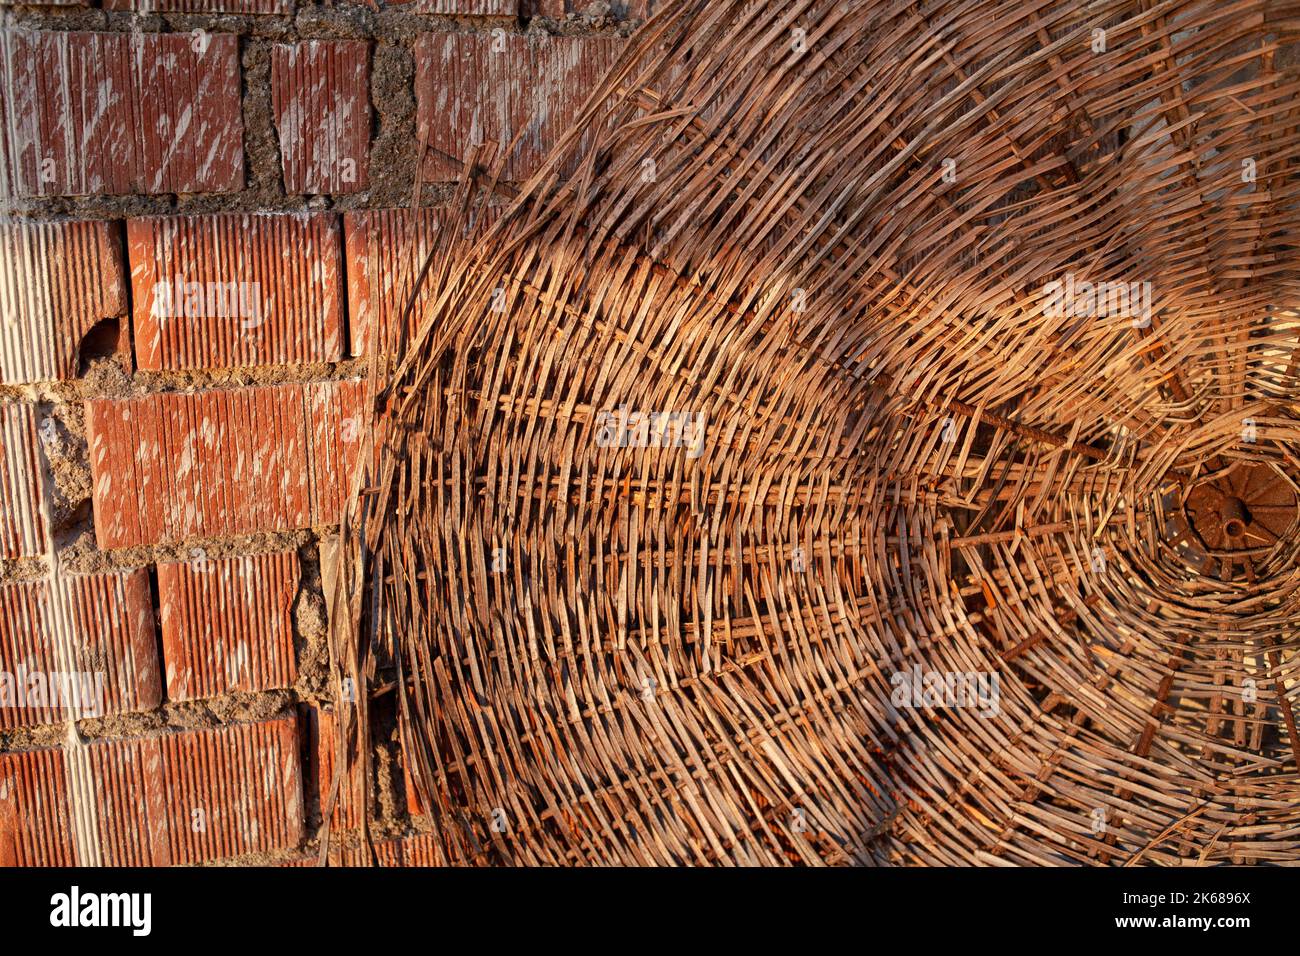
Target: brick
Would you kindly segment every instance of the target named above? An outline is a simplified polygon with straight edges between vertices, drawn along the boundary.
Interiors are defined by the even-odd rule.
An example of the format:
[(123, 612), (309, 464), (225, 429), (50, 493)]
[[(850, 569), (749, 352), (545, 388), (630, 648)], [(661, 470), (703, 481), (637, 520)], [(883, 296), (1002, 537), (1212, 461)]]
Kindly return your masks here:
[(167, 393), (85, 403), (92, 474), (94, 521), (98, 546), (109, 549), (251, 533), (326, 526), (337, 522), (359, 448), (361, 382), (352, 381), (282, 385), (181, 394)]
[(380, 866), (393, 867), (416, 867), (449, 866), (450, 862), (444, 853), (435, 835), (429, 834), (419, 834), (383, 842), (375, 848)]
[(98, 744), (90, 747), (93, 778), (99, 794), (97, 810), (99, 843), (104, 865), (178, 865), (221, 859), (297, 846), (303, 835), (302, 781), (295, 721), (292, 717), (251, 724), (242, 724)]
[[(322, 815), (331, 791), (338, 741), (338, 720), (333, 710), (308, 706), (307, 734), (310, 757), (310, 766), (314, 769), (316, 784)], [(363, 813), (359, 784), (355, 771), (351, 778), (342, 778), (332, 814), (332, 826), (341, 829), (353, 829), (361, 826)]]
[(294, 551), (216, 559), (205, 558), (200, 551), (195, 560), (158, 564), (160, 622), (168, 699), (173, 700), (201, 699), (227, 693), (269, 690), (293, 686), (297, 675), (293, 641), (292, 607), (299, 588), (300, 564)]
[(253, 15), (287, 15), (293, 11), (293, 0), (104, 0), (103, 9), (114, 11), (176, 12), (191, 13), (223, 13)]
[(54, 750), (0, 753), (0, 867), (71, 866), (76, 862), (72, 827), (67, 800), (67, 779), (63, 754)]
[[(377, 862), (380, 867), (441, 867), (451, 865), (434, 834), (422, 833), (376, 842), (374, 846)], [(332, 848), (330, 852), (330, 865), (341, 867), (360, 867), (368, 865), (368, 853), (362, 848)]]
[(216, 192), (240, 189), (243, 182), (242, 127), (238, 41), (234, 35), (212, 34), (203, 46), (190, 35), (14, 31), (0, 33), (0, 196), (98, 195)]
[(45, 554), (47, 534), (42, 505), (46, 487), (46, 478), (40, 458), (35, 409), (30, 405), (0, 402), (0, 558), (15, 558)]
[(134, 338), (138, 367), (148, 370), (241, 367), (338, 361), (342, 356), (342, 252), (337, 218), (331, 213), (306, 214), (226, 214), (132, 219), (126, 224), (132, 288)]
[[(349, 212), (344, 215), (344, 241), (348, 283), (350, 344), (352, 356), (366, 354), (372, 331), (377, 328), (380, 342), (388, 342), (390, 331), (403, 314), (412, 290), (428, 255), (436, 246), (449, 218), (448, 211), (430, 208), (417, 209), (398, 208)], [(414, 333), (437, 291), (434, 282), (426, 281), (419, 299), (409, 318), (407, 334)], [(500, 214), (495, 207), (480, 211), (474, 234), (480, 234)]]
[[(430, 147), (461, 162), (476, 143), (493, 142), (505, 148), (523, 131), (505, 167), (504, 180), (524, 180), (539, 168), (548, 151), (567, 130), (594, 85), (616, 59), (624, 40), (602, 36), (525, 36), (517, 34), (426, 34), (415, 43), (418, 135), (426, 138)], [(423, 173), (426, 182), (455, 180), (460, 166), (439, 158), (432, 151)]]
[[(591, 4), (590, 0), (522, 0), (520, 14), (525, 17), (540, 16), (562, 19), (569, 14), (582, 14)], [(611, 0), (608, 4), (610, 17), (620, 20), (645, 20), (658, 9), (664, 6), (664, 0)]]
[(518, 16), (520, 11), (520, 0), (390, 0), (390, 5), (407, 12), (442, 15), (492, 16)]
[(279, 140), (285, 190), (291, 194), (349, 193), (366, 190), (368, 183), (368, 155), (371, 115), (369, 100), (369, 50), (367, 41), (326, 41), (312, 40), (293, 45), (273, 46), (271, 72), (273, 109)]
[(75, 750), (47, 750), (0, 755), (0, 865), (163, 866), (189, 864), (285, 849), (300, 844), (303, 834), (302, 783), (295, 720), (291, 718), (82, 744)]
[[(126, 311), (126, 290), (117, 224), (101, 221), (55, 222), (0, 222), (0, 384), (18, 384), (71, 379), (77, 375), (79, 348), (85, 335), (101, 320), (123, 316)], [(123, 334), (127, 351), (130, 342)]]
[(402, 758), (404, 770), (404, 793), (408, 815), (412, 817), (419, 817), (425, 815), (425, 810), (421, 803), (411, 770), (410, 758), (404, 746), (402, 752)]
[[(60, 576), (56, 582), (46, 579), (0, 585), (0, 708), (0, 729), (60, 723), (66, 719), (110, 715), (153, 709), (162, 703), (152, 603), (147, 570)], [(76, 685), (92, 695), (78, 704), (62, 695), (51, 700), (48, 689), (54, 675), (72, 671), (89, 677)]]
[(421, 800), (415, 783), (412, 757), (406, 740), (403, 736), (399, 748), (399, 759), (403, 772), (405, 805), (408, 815), (413, 818), (425, 816), (427, 811)]

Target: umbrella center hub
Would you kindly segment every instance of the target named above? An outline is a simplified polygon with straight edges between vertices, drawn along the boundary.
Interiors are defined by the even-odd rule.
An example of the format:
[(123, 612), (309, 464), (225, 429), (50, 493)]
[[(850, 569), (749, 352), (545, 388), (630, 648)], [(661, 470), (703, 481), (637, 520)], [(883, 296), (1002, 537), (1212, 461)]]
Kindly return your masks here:
[(1251, 518), (1246, 502), (1236, 496), (1225, 496), (1220, 503), (1219, 516), (1224, 533), (1230, 538), (1238, 538), (1243, 536)]
[(1268, 463), (1243, 462), (1193, 486), (1186, 495), (1183, 507), (1187, 523), (1199, 539), (1198, 560), (1219, 555), (1223, 572), (1243, 570), (1242, 561), (1261, 558), (1285, 535), (1289, 533), (1297, 518), (1297, 497), (1294, 486), (1281, 471)]

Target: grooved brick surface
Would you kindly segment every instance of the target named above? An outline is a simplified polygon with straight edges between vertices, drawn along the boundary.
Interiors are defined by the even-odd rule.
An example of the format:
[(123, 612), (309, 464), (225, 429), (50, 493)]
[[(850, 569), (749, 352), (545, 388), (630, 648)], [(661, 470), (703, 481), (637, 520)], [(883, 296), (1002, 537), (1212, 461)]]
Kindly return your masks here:
[(42, 502), (46, 481), (40, 456), (35, 409), (29, 405), (0, 401), (0, 558), (14, 558), (43, 554), (46, 548), (46, 526), (42, 511)]
[[(521, 0), (521, 13), (526, 16), (538, 15), (562, 19), (568, 14), (581, 13), (592, 5), (586, 0)], [(664, 4), (664, 0), (610, 0), (608, 7), (609, 16), (618, 19), (633, 19), (642, 20), (647, 18)]]
[[(432, 208), (411, 209), (398, 208), (349, 212), (344, 215), (344, 240), (348, 274), (349, 324), (352, 355), (361, 355), (367, 352), (371, 335), (378, 328), (379, 341), (387, 343), (390, 327), (399, 321), (428, 255), (435, 247), (447, 216), (444, 210)], [(415, 331), (424, 312), (423, 305), (436, 295), (435, 283), (427, 279), (408, 323), (408, 333)], [(497, 217), (495, 212), (480, 219), (478, 226), (480, 231)]]
[(137, 364), (142, 370), (214, 368), (337, 361), (342, 357), (342, 255), (337, 218), (331, 213), (305, 214), (226, 214), (132, 219), (127, 224)]
[(368, 183), (368, 157), (371, 116), (369, 101), (369, 57), (367, 41), (331, 41), (311, 40), (293, 45), (278, 45), (273, 48), (271, 74), (273, 107), (279, 139), (285, 189), (290, 194), (348, 193), (366, 190)]
[(216, 860), (296, 846), (303, 834), (302, 783), (295, 720), (291, 717), (261, 722), (90, 743), (72, 752), (65, 749), (0, 754), (0, 865), (42, 865), (168, 866)]
[(164, 393), (117, 400), (87, 401), (86, 418), (92, 470), (94, 518), (98, 546), (108, 548), (328, 525), (337, 521), (359, 442), (358, 405), (363, 384), (354, 381), (282, 385), (184, 394)]
[(194, 560), (158, 564), (160, 620), (168, 699), (177, 700), (204, 698), (228, 693), (267, 690), (292, 686), (296, 678), (291, 610), (299, 587), (300, 565), (295, 551), (208, 560), (200, 550)]
[[(430, 867), (451, 865), (434, 834), (414, 834), (414, 835), (376, 842), (375, 849), (378, 865), (382, 867)], [(365, 850), (357, 848), (340, 848), (331, 852), (330, 861), (333, 866), (356, 867), (368, 865)]]
[(77, 373), (78, 348), (83, 338), (99, 320), (123, 315), (126, 309), (126, 293), (118, 227), (115, 223), (102, 221), (0, 222), (0, 384), (16, 384), (68, 379)]
[[(323, 815), (331, 790), (335, 766), (338, 741), (338, 721), (333, 710), (311, 706), (308, 710), (307, 742), (311, 759), (311, 763), (315, 770), (321, 812)], [(357, 781), (355, 776), (350, 780), (346, 776), (341, 779), (332, 814), (332, 822), (334, 826), (345, 829), (360, 827), (362, 818), (360, 799), (354, 791)]]
[(257, 14), (289, 14), (293, 8), (293, 0), (104, 0), (103, 9), (121, 11), (129, 10), (159, 12)]
[[(516, 34), (429, 34), (422, 35), (415, 43), (416, 70), (417, 128), (432, 149), (424, 170), (425, 181), (454, 180), (460, 164), (475, 143), (493, 142), (504, 148), (523, 131), (506, 164), (503, 180), (524, 180), (538, 169), (549, 149), (568, 128), (592, 88), (617, 57), (624, 41), (607, 36), (524, 36)], [(439, 158), (433, 149), (455, 159), (455, 164)]]
[(517, 16), (520, 12), (519, 0), (390, 0), (390, 4), (398, 9), (415, 13), (450, 15), (491, 16)]
[(152, 709), (161, 703), (153, 609), (147, 570), (141, 569), (134, 572), (60, 576), (56, 584), (47, 579), (3, 585), (0, 594), (0, 729), (56, 723), (72, 717), (93, 717)]
[(97, 815), (99, 845), (104, 865), (175, 865), (220, 859), (294, 846), (301, 840), (303, 823), (302, 784), (295, 719), (283, 719), (93, 744), (90, 748), (92, 775), (98, 791)]
[(243, 186), (243, 166), (238, 39), (231, 34), (209, 34), (204, 44), (187, 34), (151, 34), (6, 31), (0, 38), (0, 197), (230, 191)]
[(63, 753), (53, 750), (0, 753), (0, 866), (70, 866), (76, 863), (73, 835), (66, 795), (67, 780)]
[(401, 749), (401, 758), (404, 770), (404, 796), (408, 815), (414, 818), (422, 816), (426, 813), (415, 784), (410, 753), (404, 744)]

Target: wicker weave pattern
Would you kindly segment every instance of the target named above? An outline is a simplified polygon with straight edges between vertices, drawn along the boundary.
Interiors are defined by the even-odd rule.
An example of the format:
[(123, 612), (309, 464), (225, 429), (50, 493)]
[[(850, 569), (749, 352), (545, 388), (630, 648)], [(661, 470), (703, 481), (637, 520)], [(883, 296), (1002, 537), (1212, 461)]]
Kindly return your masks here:
[[(425, 308), (399, 362), (376, 368), (378, 453), (344, 529), (361, 542), (346, 554), (336, 610), (338, 673), (373, 686), (393, 667), (408, 772), (452, 862), (529, 864), (1093, 864), (1300, 861), (1296, 727), (1298, 592), (1296, 371), (1300, 294), (1300, 74), (1293, 64), (1300, 5), (1283, 2), (757, 2), (689, 0), (671, 6), (640, 31), (559, 150), (479, 241), (451, 232), (431, 259)], [(992, 696), (911, 700), (905, 690), (928, 675), (973, 675)], [(494, 188), (487, 152), (462, 196), (465, 223)], [(366, 765), (364, 707), (354, 722), (354, 764)]]

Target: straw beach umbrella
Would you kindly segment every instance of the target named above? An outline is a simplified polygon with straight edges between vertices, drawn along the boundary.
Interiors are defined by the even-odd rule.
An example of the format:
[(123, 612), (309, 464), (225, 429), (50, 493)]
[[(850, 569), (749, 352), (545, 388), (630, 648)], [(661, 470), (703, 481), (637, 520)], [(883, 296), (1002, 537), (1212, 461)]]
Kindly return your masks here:
[(1280, 2), (938, 0), (934, 2), (760, 2), (685, 0), (643, 26), (544, 168), (519, 190), (496, 182), (510, 143), (468, 155), (454, 224), (431, 257), (419, 293), (374, 365), (373, 460), (356, 482), (333, 609), (335, 678), (366, 689), (348, 709), (347, 788), (369, 788), (371, 700), (395, 698), (406, 780), (447, 862), (470, 864), (1142, 864), (1295, 862), (1300, 856), (1296, 725), (1300, 592), (1297, 552), (1300, 174), (1300, 4)]

